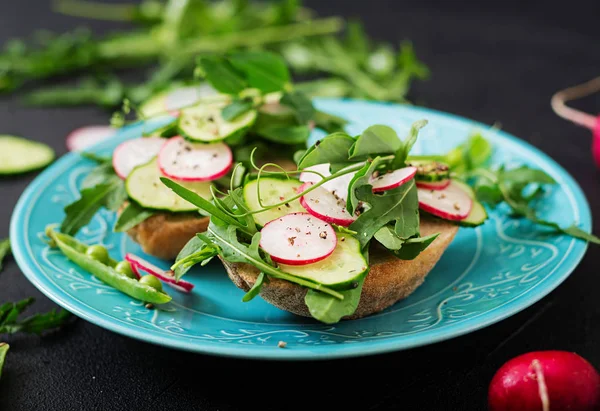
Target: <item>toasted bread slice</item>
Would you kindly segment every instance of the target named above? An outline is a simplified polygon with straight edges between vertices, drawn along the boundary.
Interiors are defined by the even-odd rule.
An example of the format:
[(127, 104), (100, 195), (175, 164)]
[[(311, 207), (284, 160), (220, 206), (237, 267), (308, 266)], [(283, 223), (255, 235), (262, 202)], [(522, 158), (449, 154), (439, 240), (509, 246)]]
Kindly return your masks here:
[(179, 252), (192, 237), (198, 233), (206, 231), (209, 222), (209, 218), (195, 214), (180, 214), (158, 213), (149, 218), (127, 231), (133, 240), (140, 244), (144, 252), (162, 259), (171, 260), (175, 259)]
[[(429, 218), (422, 218), (420, 227), (421, 235), (425, 236), (436, 233), (440, 233), (433, 243), (428, 247), (414, 260), (399, 260), (381, 247), (375, 245), (371, 247), (369, 256), (370, 270), (366, 278), (358, 307), (354, 314), (344, 319), (354, 319), (364, 317), (381, 311), (411, 294), (424, 280), (426, 276), (436, 264), (448, 246), (452, 241), (458, 229), (456, 225), (440, 220)], [(309, 311), (305, 304), (304, 300), (307, 289), (295, 284), (282, 280), (271, 278), (268, 283), (263, 284), (260, 294), (264, 300), (279, 308), (298, 315), (310, 317)], [(231, 263), (223, 261), (225, 267), (231, 280), (242, 290), (247, 291), (254, 285), (259, 272), (254, 266), (242, 263)]]

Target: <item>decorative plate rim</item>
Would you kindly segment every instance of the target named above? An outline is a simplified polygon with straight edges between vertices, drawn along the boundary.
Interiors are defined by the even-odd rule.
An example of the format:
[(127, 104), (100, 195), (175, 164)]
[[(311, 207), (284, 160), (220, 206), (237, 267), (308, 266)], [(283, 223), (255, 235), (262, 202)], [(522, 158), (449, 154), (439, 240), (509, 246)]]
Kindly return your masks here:
[[(145, 330), (128, 327), (67, 293), (50, 282), (43, 282), (44, 277), (30, 260), (27, 251), (25, 230), (20, 229), (19, 225), (24, 219), (28, 204), (35, 196), (48, 177), (63, 167), (68, 167), (77, 160), (78, 153), (68, 153), (35, 178), (24, 191), (16, 204), (10, 223), (10, 236), (13, 243), (13, 254), (17, 263), (30, 282), (51, 300), (80, 317), (94, 324), (119, 334), (160, 345), (198, 353), (256, 359), (291, 360), (305, 360), (328, 359), (372, 355), (407, 349), (430, 344), (467, 334), (505, 319), (521, 311), (537, 302), (559, 286), (575, 269), (585, 254), (588, 244), (574, 240), (571, 251), (535, 289), (527, 292), (506, 303), (501, 311), (491, 310), (448, 328), (434, 329), (411, 335), (380, 340), (372, 339), (368, 340), (368, 345), (358, 344), (339, 345), (333, 350), (319, 350), (314, 347), (296, 347), (292, 349), (281, 349), (271, 346), (255, 346), (251, 348), (238, 345), (215, 345), (205, 341), (188, 341), (185, 337), (154, 334)], [(497, 129), (496, 137), (518, 147), (522, 147), (550, 166), (556, 174), (560, 175), (565, 190), (570, 191), (575, 200), (575, 211), (579, 211), (579, 224), (588, 231), (591, 226), (591, 211), (586, 198), (579, 185), (567, 171), (554, 160), (540, 150), (515, 136)], [(487, 129), (491, 126), (457, 115), (422, 107), (380, 102), (369, 102), (351, 99), (331, 99), (315, 99), (316, 103), (347, 101), (356, 104), (378, 105), (384, 107), (395, 106), (402, 109), (426, 114), (428, 113), (451, 120), (469, 124), (474, 128)], [(128, 128), (120, 130), (112, 139), (95, 144), (91, 149), (98, 148), (121, 137)], [(569, 257), (570, 265), (561, 265)], [(559, 276), (554, 272), (560, 269)]]

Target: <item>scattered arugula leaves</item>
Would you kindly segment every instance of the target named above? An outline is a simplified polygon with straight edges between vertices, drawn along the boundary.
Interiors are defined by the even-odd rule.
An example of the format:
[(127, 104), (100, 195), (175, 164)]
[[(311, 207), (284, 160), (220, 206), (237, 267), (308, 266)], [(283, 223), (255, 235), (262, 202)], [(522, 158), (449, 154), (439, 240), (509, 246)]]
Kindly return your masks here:
[(59, 311), (53, 310), (47, 313), (35, 314), (24, 319), (17, 318), (36, 301), (32, 298), (29, 298), (15, 303), (8, 302), (0, 305), (0, 334), (11, 334), (21, 332), (40, 335), (42, 332), (60, 327), (72, 316), (68, 311), (60, 309)]
[(140, 206), (133, 202), (129, 202), (124, 208), (118, 217), (113, 230), (115, 232), (125, 232), (146, 220), (156, 214), (154, 212), (144, 208)]

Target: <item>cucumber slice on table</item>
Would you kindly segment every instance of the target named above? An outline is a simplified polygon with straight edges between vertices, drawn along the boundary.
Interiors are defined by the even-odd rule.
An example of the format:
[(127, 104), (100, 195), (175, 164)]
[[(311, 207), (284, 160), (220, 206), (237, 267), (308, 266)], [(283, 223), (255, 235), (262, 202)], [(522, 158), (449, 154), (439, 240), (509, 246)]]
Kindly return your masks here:
[(473, 201), (471, 210), (469, 214), (466, 219), (458, 221), (459, 225), (470, 227), (475, 227), (483, 224), (487, 220), (488, 216), (486, 211), (483, 205), (478, 201), (477, 201), (475, 193), (469, 185), (453, 178), (452, 182), (460, 187), (470, 196)]
[[(258, 186), (260, 187), (261, 201), (263, 205), (267, 206), (279, 203), (286, 199), (297, 195), (296, 189), (303, 185), (299, 180), (293, 179), (262, 178), (259, 180), (254, 180), (245, 184), (243, 191), (244, 199), (250, 211), (255, 211), (262, 208), (258, 200)], [(283, 205), (253, 215), (255, 221), (258, 225), (263, 226), (270, 221), (290, 213), (301, 212), (305, 212), (298, 199)]]
[(361, 251), (360, 243), (355, 238), (348, 234), (340, 233), (336, 233), (338, 240), (335, 249), (331, 255), (324, 259), (315, 263), (303, 265), (293, 265), (279, 264), (279, 268), (283, 271), (304, 278), (308, 279), (335, 289), (349, 289), (354, 287), (368, 269), (368, 264)]
[(46, 166), (54, 160), (55, 154), (52, 148), (42, 143), (32, 141), (19, 137), (7, 135), (0, 135), (0, 175), (19, 174), (39, 169)]
[[(126, 189), (129, 197), (144, 208), (174, 212), (185, 212), (197, 210), (197, 207), (190, 203), (180, 197), (167, 187), (160, 181), (160, 177), (163, 177), (158, 165), (157, 159), (155, 158), (143, 165), (136, 167), (129, 175), (126, 180)], [(206, 199), (211, 199), (210, 182), (188, 182), (178, 181), (179, 184)]]
[(233, 138), (237, 135), (244, 132), (255, 123), (257, 112), (253, 109), (239, 116), (232, 121), (228, 121), (224, 120), (221, 114), (223, 108), (229, 104), (228, 102), (202, 102), (201, 104), (181, 110), (179, 122), (179, 128), (183, 136), (190, 140), (200, 142), (215, 142), (223, 140), (227, 138)]

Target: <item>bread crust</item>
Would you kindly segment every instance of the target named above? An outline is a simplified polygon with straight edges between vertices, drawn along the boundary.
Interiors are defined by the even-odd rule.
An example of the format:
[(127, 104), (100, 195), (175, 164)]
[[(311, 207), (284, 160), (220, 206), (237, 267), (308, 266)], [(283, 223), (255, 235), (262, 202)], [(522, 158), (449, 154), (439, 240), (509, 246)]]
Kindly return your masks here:
[[(411, 294), (418, 286), (422, 284), (427, 274), (431, 271), (455, 236), (458, 229), (456, 225), (440, 220), (422, 218), (420, 227), (421, 235), (425, 236), (439, 232), (440, 234), (429, 247), (413, 260), (399, 260), (380, 246), (373, 246), (370, 250), (370, 271), (367, 276), (363, 287), (360, 302), (354, 314), (343, 319), (354, 319), (364, 317), (382, 311)], [(309, 311), (304, 301), (307, 289), (298, 285), (282, 280), (271, 278), (268, 283), (263, 284), (260, 295), (264, 300), (281, 309), (303, 316), (310, 317)], [(222, 260), (228, 274), (235, 285), (246, 292), (254, 285), (259, 272), (254, 266), (243, 263), (230, 263)]]

